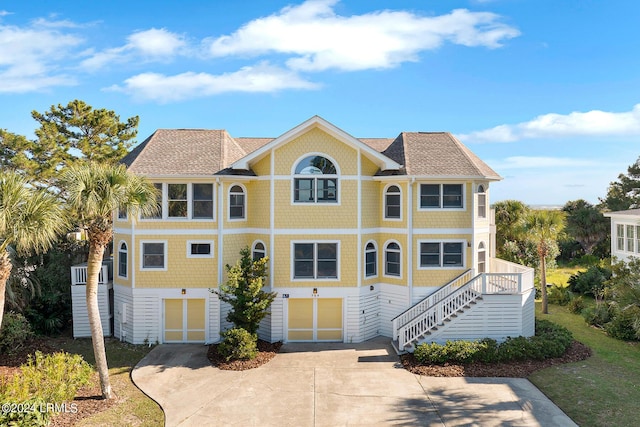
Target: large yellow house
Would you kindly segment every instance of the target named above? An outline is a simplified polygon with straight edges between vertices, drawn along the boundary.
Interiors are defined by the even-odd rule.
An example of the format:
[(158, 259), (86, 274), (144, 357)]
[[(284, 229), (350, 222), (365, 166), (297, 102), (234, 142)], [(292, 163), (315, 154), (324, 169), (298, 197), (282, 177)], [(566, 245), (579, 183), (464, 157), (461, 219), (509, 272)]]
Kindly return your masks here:
[(159, 130), (134, 149), (123, 161), (131, 172), (149, 177), (162, 195), (157, 216), (131, 219), (117, 214), (115, 219), (113, 283), (113, 334), (128, 342), (215, 342), (229, 325), (225, 320), (228, 309), (211, 290), (226, 280), (225, 265), (237, 262), (240, 249), (249, 246), (255, 258), (269, 256), (268, 288), (278, 295), (258, 333), (265, 340), (360, 342), (379, 335), (391, 337), (400, 349), (410, 349), (419, 340), (473, 339), (485, 337), (530, 336), (534, 333), (533, 278), (532, 270), (493, 258), (490, 187), (502, 178), (448, 132), (403, 132), (396, 138), (356, 138), (316, 115), (276, 138), (236, 138), (221, 130)]

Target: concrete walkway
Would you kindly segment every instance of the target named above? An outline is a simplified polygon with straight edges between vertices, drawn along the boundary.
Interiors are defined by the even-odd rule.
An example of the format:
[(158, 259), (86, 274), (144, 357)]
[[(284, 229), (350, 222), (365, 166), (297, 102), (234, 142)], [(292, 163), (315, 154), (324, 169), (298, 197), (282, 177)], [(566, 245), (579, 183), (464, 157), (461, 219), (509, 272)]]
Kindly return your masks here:
[(211, 366), (206, 357), (207, 347), (202, 345), (170, 344), (157, 346), (133, 369), (132, 378), (136, 385), (162, 406), (167, 426), (380, 426), (390, 425), (411, 426), (570, 426), (577, 425), (526, 379), (492, 378), (441, 378), (416, 376), (402, 368), (387, 338), (377, 338), (362, 344), (285, 344), (279, 354), (267, 364), (259, 368), (241, 372), (223, 371)]

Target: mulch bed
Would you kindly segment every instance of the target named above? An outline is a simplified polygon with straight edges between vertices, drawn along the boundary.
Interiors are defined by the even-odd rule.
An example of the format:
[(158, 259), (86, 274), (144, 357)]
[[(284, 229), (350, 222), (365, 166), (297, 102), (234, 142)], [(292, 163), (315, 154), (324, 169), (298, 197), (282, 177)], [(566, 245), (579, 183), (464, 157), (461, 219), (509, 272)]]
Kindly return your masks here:
[(584, 360), (592, 355), (591, 349), (580, 342), (574, 341), (566, 353), (562, 357), (543, 360), (532, 360), (516, 362), (487, 364), (485, 363), (476, 362), (465, 365), (456, 364), (434, 365), (421, 365), (412, 354), (406, 354), (401, 356), (401, 362), (406, 369), (413, 373), (426, 376), (443, 377), (506, 377), (525, 378), (535, 371), (552, 366)]
[(257, 345), (259, 351), (257, 357), (252, 360), (236, 360), (226, 361), (226, 359), (218, 353), (218, 344), (214, 344), (210, 345), (207, 356), (213, 366), (223, 370), (228, 370), (241, 371), (256, 368), (265, 364), (271, 360), (279, 351), (282, 345), (282, 342), (270, 343), (259, 339)]

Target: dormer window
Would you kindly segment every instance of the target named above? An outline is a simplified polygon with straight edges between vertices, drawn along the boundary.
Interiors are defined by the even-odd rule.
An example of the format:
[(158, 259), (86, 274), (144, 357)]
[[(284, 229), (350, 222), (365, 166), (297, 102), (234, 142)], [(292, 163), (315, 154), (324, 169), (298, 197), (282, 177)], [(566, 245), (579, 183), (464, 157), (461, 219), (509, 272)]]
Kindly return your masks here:
[(316, 155), (303, 158), (297, 165), (294, 174), (294, 194), (293, 200), (297, 203), (338, 203), (338, 178), (336, 168), (332, 161), (322, 156)]

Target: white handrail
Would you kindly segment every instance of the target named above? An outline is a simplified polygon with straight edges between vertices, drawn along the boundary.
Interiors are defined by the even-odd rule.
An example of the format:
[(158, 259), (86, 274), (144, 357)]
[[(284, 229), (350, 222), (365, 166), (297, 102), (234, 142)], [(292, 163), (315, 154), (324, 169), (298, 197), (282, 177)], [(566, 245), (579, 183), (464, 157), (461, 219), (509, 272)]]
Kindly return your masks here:
[(429, 308), (415, 318), (398, 329), (398, 344), (400, 349), (403, 349), (406, 345), (423, 336), (451, 317), (464, 307), (471, 303), (476, 301), (482, 294), (482, 290), (485, 285), (485, 275), (478, 275), (465, 285), (457, 289), (433, 306)]
[(435, 292), (426, 297), (397, 316), (392, 321), (392, 326), (395, 340), (397, 338), (398, 329), (418, 316), (426, 310), (439, 302), (456, 289), (468, 282), (472, 276), (471, 270), (468, 270), (440, 288)]
[[(71, 266), (71, 277), (72, 285), (83, 285), (87, 283), (87, 265), (80, 265), (78, 266)], [(100, 271), (99, 278), (99, 284), (103, 284), (107, 283), (108, 279), (108, 265), (103, 264)]]

